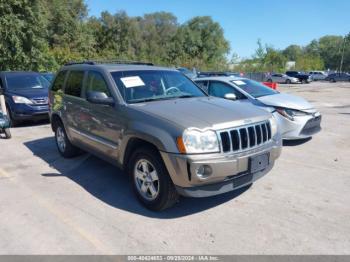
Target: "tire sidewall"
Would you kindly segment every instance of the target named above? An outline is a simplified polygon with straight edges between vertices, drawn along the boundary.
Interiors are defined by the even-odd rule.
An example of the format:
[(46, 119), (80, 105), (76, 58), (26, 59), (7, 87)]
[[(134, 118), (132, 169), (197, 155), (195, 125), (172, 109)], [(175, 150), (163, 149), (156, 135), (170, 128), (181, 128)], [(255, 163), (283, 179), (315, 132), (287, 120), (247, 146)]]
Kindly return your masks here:
[[(132, 156), (129, 162), (128, 168), (128, 172), (132, 183), (133, 190), (137, 196), (138, 200), (144, 204), (148, 208), (152, 210), (160, 210), (166, 200), (169, 187), (169, 183), (170, 177), (160, 157), (158, 152), (155, 152), (155, 150), (151, 150), (147, 148), (143, 148), (137, 150)], [(135, 165), (140, 159), (144, 159), (150, 162), (156, 170), (158, 175), (159, 183), (159, 192), (157, 197), (153, 200), (148, 200), (143, 197), (138, 191), (134, 174)]]

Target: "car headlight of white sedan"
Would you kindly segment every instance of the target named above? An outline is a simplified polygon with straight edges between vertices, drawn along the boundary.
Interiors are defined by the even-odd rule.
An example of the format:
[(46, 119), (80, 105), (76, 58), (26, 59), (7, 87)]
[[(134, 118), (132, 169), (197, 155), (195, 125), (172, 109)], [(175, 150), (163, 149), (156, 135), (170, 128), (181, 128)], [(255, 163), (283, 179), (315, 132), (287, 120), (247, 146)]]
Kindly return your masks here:
[(283, 116), (288, 119), (292, 121), (294, 121), (294, 118), (298, 116), (302, 116), (309, 115), (307, 114), (309, 113), (298, 110), (291, 109), (285, 108), (276, 108), (276, 111)]
[(177, 137), (177, 144), (178, 148), (181, 153), (193, 154), (204, 153), (215, 153), (220, 151), (219, 142), (216, 132), (212, 130), (202, 130), (192, 128), (186, 129), (183, 133), (182, 137)]

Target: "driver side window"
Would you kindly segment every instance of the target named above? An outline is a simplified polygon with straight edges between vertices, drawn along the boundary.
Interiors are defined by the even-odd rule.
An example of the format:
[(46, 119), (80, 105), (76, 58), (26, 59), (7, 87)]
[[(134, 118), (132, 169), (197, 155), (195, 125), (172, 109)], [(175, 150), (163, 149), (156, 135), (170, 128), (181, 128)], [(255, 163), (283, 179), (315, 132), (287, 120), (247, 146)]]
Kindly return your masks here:
[(93, 71), (89, 71), (86, 83), (86, 94), (88, 94), (90, 92), (102, 92), (106, 94), (108, 96), (106, 97), (111, 97), (111, 95), (106, 82), (105, 81), (103, 76), (101, 73)]
[(225, 83), (216, 81), (210, 81), (209, 88), (209, 95), (219, 97), (224, 98), (226, 94), (231, 93), (235, 94), (238, 100), (239, 99), (245, 99), (246, 97), (235, 89), (235, 88)]

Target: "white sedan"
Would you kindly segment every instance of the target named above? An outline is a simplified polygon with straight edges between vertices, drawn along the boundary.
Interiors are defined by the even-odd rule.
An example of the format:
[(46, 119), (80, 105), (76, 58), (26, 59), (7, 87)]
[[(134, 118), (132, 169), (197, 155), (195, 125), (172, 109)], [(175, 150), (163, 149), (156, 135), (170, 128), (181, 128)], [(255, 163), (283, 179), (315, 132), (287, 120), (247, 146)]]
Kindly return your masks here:
[(270, 88), (258, 82), (246, 78), (230, 77), (208, 77), (193, 80), (210, 95), (232, 100), (239, 100), (248, 102), (260, 107), (272, 113), (277, 121), (278, 123), (279, 130), (284, 140), (307, 139), (321, 130), (321, 114), (308, 102), (304, 99), (300, 97), (288, 94), (284, 94)]

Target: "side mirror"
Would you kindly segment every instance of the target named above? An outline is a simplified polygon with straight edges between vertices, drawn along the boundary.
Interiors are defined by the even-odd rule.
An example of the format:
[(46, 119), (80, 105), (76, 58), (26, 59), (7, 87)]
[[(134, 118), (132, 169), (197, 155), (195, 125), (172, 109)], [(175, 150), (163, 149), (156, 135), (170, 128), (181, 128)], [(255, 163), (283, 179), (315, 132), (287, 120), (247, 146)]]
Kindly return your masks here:
[(115, 102), (114, 102), (113, 98), (107, 96), (107, 94), (103, 92), (92, 91), (88, 91), (90, 92), (87, 92), (87, 101), (91, 102), (90, 103), (103, 105), (114, 106)]
[(228, 93), (224, 95), (224, 98), (230, 100), (236, 100), (237, 98), (235, 94), (231, 93)]

